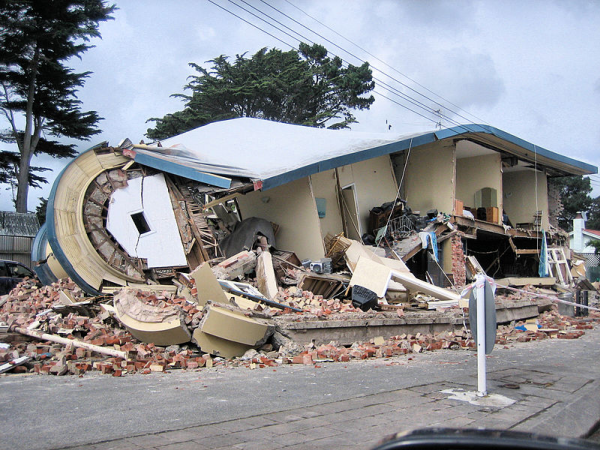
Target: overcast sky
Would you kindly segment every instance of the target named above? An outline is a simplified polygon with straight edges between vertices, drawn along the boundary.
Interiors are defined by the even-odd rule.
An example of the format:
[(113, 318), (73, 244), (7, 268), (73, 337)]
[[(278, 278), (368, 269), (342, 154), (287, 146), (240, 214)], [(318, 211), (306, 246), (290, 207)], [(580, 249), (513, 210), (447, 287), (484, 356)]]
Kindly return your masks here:
[[(288, 49), (299, 42), (239, 8), (237, 4), (272, 22), (253, 8), (257, 8), (303, 35), (304, 39), (322, 43), (331, 52), (356, 65), (369, 61), (377, 78), (451, 118), (436, 118), (380, 86), (375, 89), (393, 101), (378, 94), (371, 110), (355, 113), (360, 123), (352, 126), (355, 131), (387, 132), (386, 122), (393, 126), (390, 132), (404, 134), (435, 129), (437, 119), (445, 127), (454, 126), (452, 121), (467, 123), (455, 112), (476, 123), (486, 123), (553, 151), (600, 167), (600, 2), (595, 0), (504, 0), (500, 1), (342, 0), (213, 0), (196, 0), (169, 2), (154, 0), (118, 0), (114, 20), (101, 25), (102, 40), (93, 40), (95, 47), (70, 64), (77, 70), (94, 72), (79, 94), (85, 110), (95, 110), (105, 119), (98, 124), (102, 132), (91, 141), (77, 144), (80, 152), (105, 139), (115, 146), (125, 137), (139, 143), (150, 125), (145, 120), (179, 110), (183, 105), (181, 100), (170, 98), (171, 94), (182, 92), (187, 77), (194, 73), (187, 63), (203, 63), (220, 55), (252, 54), (263, 47)], [(55, 169), (48, 177), (52, 181), (67, 161), (42, 159), (33, 163)], [(4, 185), (0, 193), (0, 210), (12, 210), (11, 193)], [(48, 195), (50, 184), (45, 190), (30, 190), (29, 209), (34, 210), (39, 197)], [(222, 9), (229, 10), (284, 41), (279, 41)], [(600, 176), (592, 176), (595, 196), (600, 195)], [(422, 117), (394, 103), (400, 103), (426, 116)], [(277, 12), (275, 8), (303, 25), (296, 23)]]

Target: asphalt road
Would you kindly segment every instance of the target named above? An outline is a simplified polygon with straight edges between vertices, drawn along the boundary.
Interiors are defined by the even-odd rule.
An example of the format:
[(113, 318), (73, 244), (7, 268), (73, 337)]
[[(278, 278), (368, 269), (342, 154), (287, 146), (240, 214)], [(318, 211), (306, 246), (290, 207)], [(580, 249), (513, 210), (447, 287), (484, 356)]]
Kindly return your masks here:
[[(252, 370), (245, 368), (216, 368), (190, 372), (128, 376), (120, 378), (96, 374), (92, 375), (60, 377), (29, 375), (0, 376), (0, 421), (2, 425), (0, 449), (53, 449), (154, 432), (172, 430), (349, 399), (419, 385), (455, 380), (477, 389), (477, 361), (475, 352), (463, 350), (447, 350), (393, 358), (356, 362), (322, 364), (320, 368), (296, 365)], [(497, 348), (488, 358), (488, 372), (526, 365), (532, 368), (533, 377), (536, 370), (577, 378), (597, 379), (600, 367), (600, 327), (577, 340), (549, 340), (511, 345), (509, 349)], [(488, 384), (488, 392), (493, 393), (494, 383)]]

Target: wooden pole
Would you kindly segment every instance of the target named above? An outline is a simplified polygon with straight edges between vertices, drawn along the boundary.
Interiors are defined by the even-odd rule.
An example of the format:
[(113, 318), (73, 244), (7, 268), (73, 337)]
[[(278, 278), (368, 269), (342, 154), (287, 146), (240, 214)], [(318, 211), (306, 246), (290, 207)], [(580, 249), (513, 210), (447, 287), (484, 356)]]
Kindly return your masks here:
[(119, 351), (114, 349), (91, 344), (79, 340), (64, 338), (60, 336), (43, 333), (39, 331), (16, 327), (15, 331), (28, 336), (42, 340), (45, 340), (65, 345), (71, 345), (75, 347), (79, 347), (99, 353), (121, 358), (127, 359), (127, 352), (123, 351)]

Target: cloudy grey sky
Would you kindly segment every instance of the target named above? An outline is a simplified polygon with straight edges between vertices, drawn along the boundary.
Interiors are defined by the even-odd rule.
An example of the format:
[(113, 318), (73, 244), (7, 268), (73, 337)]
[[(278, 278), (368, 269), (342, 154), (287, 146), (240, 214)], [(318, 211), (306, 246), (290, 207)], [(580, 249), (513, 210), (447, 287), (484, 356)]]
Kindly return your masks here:
[[(290, 47), (225, 11), (231, 11), (295, 47), (298, 42), (236, 6), (240, 6), (272, 22), (252, 7), (262, 11), (353, 64), (362, 63), (353, 56), (371, 62), (376, 77), (430, 107), (440, 109), (455, 122), (467, 123), (455, 111), (475, 123), (486, 123), (552, 151), (600, 166), (600, 32), (600, 2), (593, 0), (457, 0), (394, 0), (213, 0), (216, 5), (207, 0), (147, 1), (120, 0), (113, 20), (101, 26), (102, 40), (94, 40), (95, 47), (71, 64), (77, 70), (94, 72), (78, 95), (87, 110), (95, 110), (105, 119), (99, 124), (103, 132), (90, 142), (77, 143), (81, 151), (104, 139), (114, 146), (127, 137), (136, 142), (142, 139), (149, 125), (145, 120), (179, 110), (184, 104), (169, 95), (182, 92), (187, 77), (194, 73), (187, 63), (202, 64), (219, 55), (252, 54), (263, 47), (276, 47), (287, 51)], [(380, 87), (375, 90), (394, 101), (377, 94), (372, 110), (356, 113), (359, 123), (351, 128), (357, 131), (386, 132), (386, 121), (392, 125), (392, 132), (402, 134), (435, 129), (437, 118)], [(0, 192), (0, 210), (12, 210), (11, 193), (3, 188)], [(29, 208), (34, 210), (38, 197), (48, 195), (49, 188), (30, 191)], [(60, 171), (66, 162), (42, 159), (33, 163)], [(592, 176), (595, 196), (600, 195), (600, 176)], [(396, 101), (427, 116), (422, 117), (400, 106)], [(442, 127), (453, 126), (452, 120), (441, 118)], [(282, 15), (275, 8), (301, 23), (305, 28)], [(306, 29), (317, 32), (336, 46)], [(409, 87), (427, 96), (422, 98)]]

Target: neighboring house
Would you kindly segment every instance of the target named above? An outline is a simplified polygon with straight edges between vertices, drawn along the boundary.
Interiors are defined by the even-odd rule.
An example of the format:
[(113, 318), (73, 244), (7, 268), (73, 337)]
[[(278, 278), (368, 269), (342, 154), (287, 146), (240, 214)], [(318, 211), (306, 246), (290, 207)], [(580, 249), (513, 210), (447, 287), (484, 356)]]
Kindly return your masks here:
[(600, 280), (600, 256), (595, 253), (596, 249), (589, 244), (591, 240), (600, 240), (600, 230), (585, 229), (585, 222), (587, 219), (585, 212), (581, 213), (579, 211), (573, 221), (573, 231), (569, 233), (569, 246), (572, 251), (576, 253), (585, 260), (586, 274), (586, 278), (593, 282)]
[(32, 243), (40, 227), (36, 214), (32, 213), (18, 213), (14, 212), (0, 211), (0, 259), (16, 261), (30, 268), (32, 267), (31, 255)]
[[(548, 177), (597, 173), (597, 167), (552, 152), (487, 125), (464, 125), (444, 130), (407, 135), (381, 134), (311, 128), (244, 117), (210, 124), (152, 145), (133, 145), (128, 139), (115, 148), (102, 144), (79, 155), (57, 178), (49, 198), (47, 226), (39, 238), (37, 258), (54, 266), (53, 275), (62, 270), (88, 292), (95, 293), (114, 286), (144, 282), (149, 278), (163, 282), (179, 271), (188, 271), (204, 261), (221, 256), (219, 242), (233, 231), (240, 220), (256, 216), (276, 225), (276, 248), (294, 252), (301, 259), (320, 260), (325, 254), (325, 237), (342, 233), (357, 240), (367, 233), (375, 234), (382, 223), (374, 219), (376, 209), (387, 202), (404, 204), (422, 217), (433, 210), (446, 214), (446, 223), (434, 228), (440, 240), (440, 264), (444, 272), (454, 277), (455, 284), (464, 284), (464, 255), (474, 255), (491, 276), (536, 274), (542, 230), (550, 231), (548, 212)], [(413, 246), (401, 255), (417, 275), (423, 271), (423, 252)], [(548, 234), (549, 244), (564, 244), (567, 238), (554, 230)]]
[(585, 229), (586, 214), (584, 213), (578, 212), (573, 220), (573, 230), (569, 234), (569, 246), (571, 250), (577, 253), (595, 253), (595, 247), (589, 245), (590, 241), (595, 240), (600, 240), (600, 230)]

